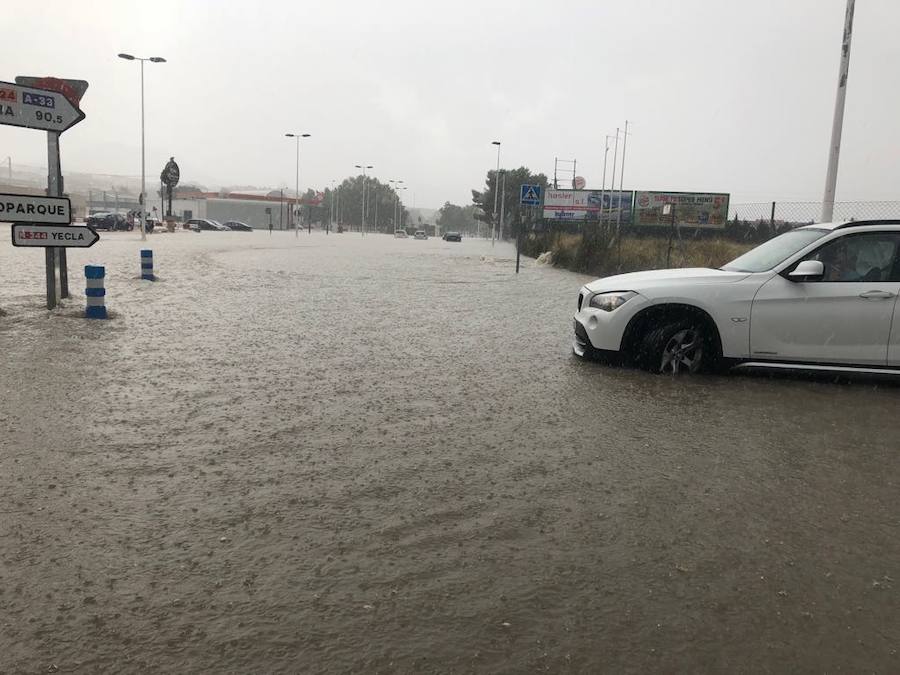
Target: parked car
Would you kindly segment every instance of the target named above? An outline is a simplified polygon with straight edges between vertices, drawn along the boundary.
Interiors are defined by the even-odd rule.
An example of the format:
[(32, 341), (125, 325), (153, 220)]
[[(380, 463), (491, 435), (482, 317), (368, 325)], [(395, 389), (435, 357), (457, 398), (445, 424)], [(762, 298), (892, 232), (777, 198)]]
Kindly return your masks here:
[(129, 223), (126, 217), (121, 214), (115, 213), (97, 213), (88, 217), (86, 224), (96, 230), (109, 231), (129, 231), (133, 229), (133, 225)]
[(233, 231), (238, 231), (251, 232), (255, 229), (253, 227), (247, 224), (240, 221), (227, 221), (222, 225)]
[(424, 240), (428, 238), (428, 237), (425, 231), (419, 230), (420, 231), (416, 231), (414, 235), (414, 239), (420, 240)]
[(693, 373), (718, 367), (826, 370), (900, 373), (900, 220), (871, 220), (805, 226), (775, 237), (718, 269), (699, 268), (649, 271), (611, 276), (591, 282), (580, 290), (574, 322), (574, 352), (581, 357), (605, 357), (633, 363), (655, 372)]
[(186, 222), (192, 231), (227, 231), (227, 228), (217, 221), (210, 219), (191, 219)]
[(446, 232), (442, 237), (444, 241), (461, 242), (461, 233), (457, 232)]
[(401, 229), (397, 229), (394, 233), (394, 237), (397, 238), (407, 238), (408, 234), (405, 230)]

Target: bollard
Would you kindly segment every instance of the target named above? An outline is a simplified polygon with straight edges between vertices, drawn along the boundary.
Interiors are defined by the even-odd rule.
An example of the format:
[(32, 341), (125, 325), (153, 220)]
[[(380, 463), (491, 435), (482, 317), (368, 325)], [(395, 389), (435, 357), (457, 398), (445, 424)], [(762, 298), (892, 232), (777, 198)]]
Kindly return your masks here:
[(155, 281), (156, 279), (153, 268), (153, 254), (152, 250), (141, 250), (140, 254), (141, 256), (141, 279)]
[(105, 268), (101, 266), (90, 266), (85, 266), (86, 290), (86, 304), (85, 317), (96, 319), (108, 319), (105, 303)]

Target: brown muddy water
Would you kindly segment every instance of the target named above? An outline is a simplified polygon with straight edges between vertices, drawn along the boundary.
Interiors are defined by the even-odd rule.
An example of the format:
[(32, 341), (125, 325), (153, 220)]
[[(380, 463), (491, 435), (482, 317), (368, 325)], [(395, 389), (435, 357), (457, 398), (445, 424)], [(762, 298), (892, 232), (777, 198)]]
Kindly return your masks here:
[[(42, 253), (0, 247), (0, 673), (182, 672), (289, 673), (900, 672), (900, 386), (740, 376), (674, 379), (580, 362), (570, 352), (571, 316), (582, 277), (528, 262), (516, 278), (509, 248), (479, 241), (397, 240), (385, 236), (206, 233), (151, 236), (160, 282), (139, 281), (139, 238), (127, 233), (104, 235), (100, 245), (70, 255), (75, 297), (53, 316), (41, 307)], [(107, 264), (111, 321), (89, 322), (80, 318), (84, 263)]]

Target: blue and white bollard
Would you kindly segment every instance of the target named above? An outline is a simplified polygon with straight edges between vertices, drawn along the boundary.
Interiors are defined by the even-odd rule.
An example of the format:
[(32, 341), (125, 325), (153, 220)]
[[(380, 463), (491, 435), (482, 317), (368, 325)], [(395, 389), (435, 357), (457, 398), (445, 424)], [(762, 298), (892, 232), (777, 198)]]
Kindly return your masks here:
[(105, 303), (105, 267), (99, 266), (85, 266), (86, 288), (86, 304), (85, 317), (96, 319), (108, 319)]
[(153, 254), (152, 250), (147, 249), (140, 252), (141, 258), (141, 279), (146, 280), (155, 281), (156, 279), (153, 268)]

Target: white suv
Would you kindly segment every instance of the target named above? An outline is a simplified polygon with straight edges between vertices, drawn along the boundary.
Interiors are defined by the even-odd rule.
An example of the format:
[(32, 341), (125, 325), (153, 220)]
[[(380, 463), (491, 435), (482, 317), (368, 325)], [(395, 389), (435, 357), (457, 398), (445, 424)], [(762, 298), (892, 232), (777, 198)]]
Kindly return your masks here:
[(580, 356), (623, 360), (656, 372), (691, 373), (722, 366), (900, 373), (900, 220), (869, 220), (806, 226), (787, 232), (757, 247), (719, 269), (700, 268), (650, 271), (612, 276), (596, 280), (581, 288), (575, 320), (574, 352)]

